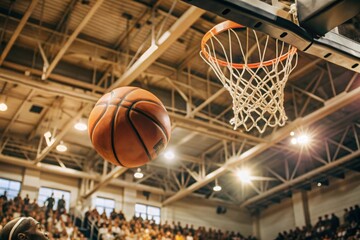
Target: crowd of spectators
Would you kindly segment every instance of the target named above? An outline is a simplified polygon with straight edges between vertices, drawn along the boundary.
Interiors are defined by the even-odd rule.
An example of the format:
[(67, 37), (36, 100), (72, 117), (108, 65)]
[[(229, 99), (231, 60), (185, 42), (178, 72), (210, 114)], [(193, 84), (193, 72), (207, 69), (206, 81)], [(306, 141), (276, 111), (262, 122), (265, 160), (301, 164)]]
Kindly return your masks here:
[(96, 240), (257, 240), (253, 236), (245, 237), (239, 233), (225, 231), (202, 227), (196, 228), (192, 225), (187, 224), (183, 227), (180, 222), (172, 222), (171, 224), (166, 221), (162, 224), (157, 224), (152, 220), (145, 220), (134, 216), (132, 219), (127, 220), (122, 211), (116, 212), (114, 209), (108, 217), (105, 212), (100, 213), (95, 209), (86, 212), (84, 218), (74, 223), (74, 218), (66, 212), (64, 199), (59, 199), (55, 208), (55, 200), (53, 195), (46, 199), (44, 206), (39, 206), (36, 199), (31, 202), (28, 195), (23, 198), (19, 195), (12, 199), (8, 199), (6, 192), (0, 198), (0, 232), (4, 225), (13, 219), (21, 216), (32, 217), (43, 225), (48, 233), (49, 239), (74, 240), (83, 240), (87, 239), (91, 236)]
[(33, 218), (42, 224), (47, 232), (50, 240), (55, 239), (64, 239), (85, 240), (86, 238), (82, 232), (80, 232), (78, 227), (74, 225), (71, 216), (66, 211), (64, 197), (58, 200), (56, 209), (54, 209), (55, 201), (52, 195), (46, 200), (44, 206), (39, 206), (36, 199), (30, 200), (27, 194), (23, 199), (19, 194), (13, 199), (8, 199), (6, 192), (0, 196), (0, 231), (6, 224), (8, 222), (15, 218), (24, 216)]
[(184, 227), (180, 222), (174, 223), (176, 222), (169, 223), (166, 221), (162, 224), (156, 224), (154, 220), (145, 220), (140, 217), (134, 217), (131, 219), (127, 220), (122, 212), (113, 211), (108, 218), (105, 213), (99, 214), (97, 210), (93, 209), (85, 214), (84, 227), (90, 226), (91, 223), (96, 224), (98, 233), (98, 239), (107, 240), (117, 239), (122, 240), (175, 240), (251, 240), (256, 240), (256, 238), (249, 236), (250, 237), (245, 237), (238, 232), (238, 233), (216, 229), (202, 227), (196, 228), (192, 225), (186, 224)]
[(343, 219), (343, 223), (340, 225), (340, 219), (332, 212), (330, 217), (328, 214), (318, 217), (318, 222), (313, 226), (309, 226), (301, 228), (303, 229), (298, 228), (283, 232), (279, 233), (275, 240), (351, 240), (360, 239), (360, 209), (358, 205), (356, 205), (349, 208), (344, 209)]

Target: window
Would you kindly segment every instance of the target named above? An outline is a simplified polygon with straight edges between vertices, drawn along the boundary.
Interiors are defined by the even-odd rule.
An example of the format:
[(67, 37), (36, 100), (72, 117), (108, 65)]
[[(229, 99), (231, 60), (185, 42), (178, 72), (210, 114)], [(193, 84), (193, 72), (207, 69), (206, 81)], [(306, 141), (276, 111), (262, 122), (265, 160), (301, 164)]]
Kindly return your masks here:
[(149, 220), (154, 219), (154, 220), (156, 224), (160, 224), (160, 209), (161, 208), (152, 206), (141, 204), (136, 204), (135, 207), (135, 215), (136, 217), (140, 217), (140, 215), (143, 219), (147, 219)]
[(12, 199), (17, 196), (20, 191), (21, 185), (22, 184), (18, 181), (9, 180), (9, 179), (0, 178), (0, 195), (3, 195), (6, 190), (7, 192), (7, 196), (8, 200), (11, 199)]
[(105, 210), (106, 215), (109, 217), (111, 213), (115, 207), (115, 201), (112, 199), (105, 198), (99, 197), (97, 197), (95, 203), (95, 207), (99, 213), (100, 214), (102, 214)]
[(62, 190), (49, 188), (45, 187), (41, 187), (39, 191), (39, 193), (38, 202), (39, 206), (43, 206), (47, 198), (49, 197), (54, 193), (55, 204), (54, 205), (54, 211), (57, 207), (58, 200), (62, 198), (62, 195), (64, 195), (65, 205), (66, 211), (69, 212), (70, 204), (70, 193), (71, 192)]

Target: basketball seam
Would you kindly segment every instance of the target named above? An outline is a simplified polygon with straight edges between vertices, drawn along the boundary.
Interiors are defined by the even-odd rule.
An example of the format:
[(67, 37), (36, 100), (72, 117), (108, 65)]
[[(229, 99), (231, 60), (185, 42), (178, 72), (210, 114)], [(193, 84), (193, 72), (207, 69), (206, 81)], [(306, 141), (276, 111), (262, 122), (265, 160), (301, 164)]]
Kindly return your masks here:
[(135, 103), (131, 106), (131, 109), (143, 115), (148, 118), (156, 124), (162, 131), (165, 136), (167, 141), (169, 140), (167, 134), (167, 133), (164, 126), (159, 122), (155, 119), (145, 113), (141, 110), (139, 109), (133, 108), (133, 106)]
[[(135, 101), (130, 101), (125, 99), (117, 98), (122, 100), (121, 101), (121, 102), (126, 101), (130, 103), (135, 103), (139, 102), (144, 101), (150, 102), (162, 107), (164, 107), (163, 105), (158, 103), (158, 102), (147, 99), (138, 99)], [(99, 103), (98, 103), (94, 106), (97, 106), (107, 104), (106, 102), (101, 102)], [(109, 104), (112, 105), (120, 105), (118, 104)]]
[(111, 143), (113, 154), (115, 158), (121, 166), (125, 166), (120, 162), (118, 158), (115, 150), (114, 137), (115, 119), (116, 119), (119, 111), (118, 111), (121, 106), (121, 104), (128, 95), (134, 91), (138, 89), (139, 88), (136, 88), (132, 89), (124, 95), (124, 97), (117, 106), (116, 110), (116, 114), (113, 115), (111, 126)]
[(105, 114), (109, 106), (110, 105), (106, 104), (106, 108), (104, 108), (104, 110), (100, 117), (98, 118), (93, 128), (92, 129), (92, 130), (91, 134), (90, 139), (93, 144), (93, 136), (96, 128), (98, 124), (102, 118)]
[[(132, 107), (135, 104), (142, 101), (154, 103), (157, 103), (155, 102), (154, 102), (146, 100), (139, 100), (141, 101), (137, 101), (133, 103), (130, 107), (126, 106), (122, 106), (122, 107), (131, 109), (135, 111), (140, 113), (147, 117), (157, 124), (162, 130), (167, 140), (169, 139), (169, 135), (168, 137), (166, 130), (165, 132), (165, 127), (159, 122), (154, 119), (150, 116), (143, 112), (139, 109), (134, 108), (134, 110)], [(119, 107), (118, 106), (122, 104), (121, 103), (117, 104), (108, 104), (114, 106), (115, 106)], [(157, 105), (163, 107), (159, 104), (157, 104)]]
[(136, 128), (133, 123), (130, 117), (130, 113), (132, 109), (133, 103), (129, 108), (129, 110), (127, 112), (127, 117), (130, 123), (130, 124), (138, 138), (141, 143), (142, 144), (147, 156), (148, 156), (149, 160), (149, 161), (153, 161), (152, 160), (151, 156), (144, 142)]

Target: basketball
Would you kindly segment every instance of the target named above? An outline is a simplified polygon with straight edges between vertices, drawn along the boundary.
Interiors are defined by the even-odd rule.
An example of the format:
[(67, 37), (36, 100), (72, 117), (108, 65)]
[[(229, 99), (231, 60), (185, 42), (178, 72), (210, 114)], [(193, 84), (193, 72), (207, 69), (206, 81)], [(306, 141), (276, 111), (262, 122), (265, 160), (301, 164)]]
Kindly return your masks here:
[(90, 114), (88, 124), (89, 133), (91, 141), (96, 151), (106, 160), (114, 164), (130, 168), (141, 166), (154, 159), (159, 155), (166, 146), (169, 141), (171, 133), (171, 128), (169, 116), (162, 102), (154, 95), (148, 91), (135, 87), (122, 87), (113, 90), (100, 98), (94, 107)]

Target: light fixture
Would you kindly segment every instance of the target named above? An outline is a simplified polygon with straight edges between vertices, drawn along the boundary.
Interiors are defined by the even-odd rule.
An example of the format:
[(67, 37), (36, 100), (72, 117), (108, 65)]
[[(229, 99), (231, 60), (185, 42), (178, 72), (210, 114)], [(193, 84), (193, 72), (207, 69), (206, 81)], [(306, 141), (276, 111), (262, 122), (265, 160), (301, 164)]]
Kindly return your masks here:
[(246, 183), (250, 183), (251, 181), (251, 174), (249, 170), (247, 169), (241, 169), (237, 171), (236, 174), (239, 179), (243, 182)]
[(321, 187), (322, 185), (321, 181), (320, 183), (319, 181), (317, 184), (318, 187)]
[(296, 145), (297, 143), (297, 139), (296, 138), (292, 138), (291, 140), (291, 144)]
[(67, 151), (67, 146), (65, 145), (64, 144), (62, 140), (59, 145), (56, 146), (56, 150), (60, 152), (63, 152)]
[(165, 158), (169, 160), (173, 160), (175, 157), (175, 155), (173, 151), (169, 150), (164, 153)]
[(310, 140), (309, 136), (303, 133), (304, 134), (302, 134), (298, 137), (297, 138), (297, 142), (302, 145), (304, 145), (308, 144)]
[(141, 172), (141, 168), (138, 168), (136, 172), (134, 173), (134, 177), (138, 179), (139, 179), (143, 178), (144, 174)]
[(222, 190), (222, 187), (218, 185), (217, 185), (213, 187), (213, 191), (217, 192)]
[(47, 146), (50, 146), (54, 143), (55, 139), (56, 138), (52, 138), (52, 135), (50, 131), (48, 131), (44, 133), (44, 137), (46, 141)]
[(44, 133), (44, 137), (47, 138), (51, 138), (51, 133), (52, 132), (48, 131)]
[(307, 145), (310, 141), (310, 136), (308, 134), (304, 133), (304, 132), (297, 136), (294, 135), (296, 135), (295, 132), (291, 132), (290, 135), (291, 137), (292, 135), (291, 141), (290, 139), (291, 144), (295, 145), (299, 144), (300, 145)]
[(78, 122), (74, 125), (74, 128), (79, 131), (83, 131), (87, 130), (87, 126), (84, 122), (80, 121)]
[(6, 103), (5, 97), (3, 96), (1, 96), (0, 99), (0, 111), (7, 111), (8, 107)]
[(213, 187), (213, 191), (217, 192), (222, 190), (222, 187), (218, 184), (218, 180), (216, 178), (215, 180), (215, 186)]

